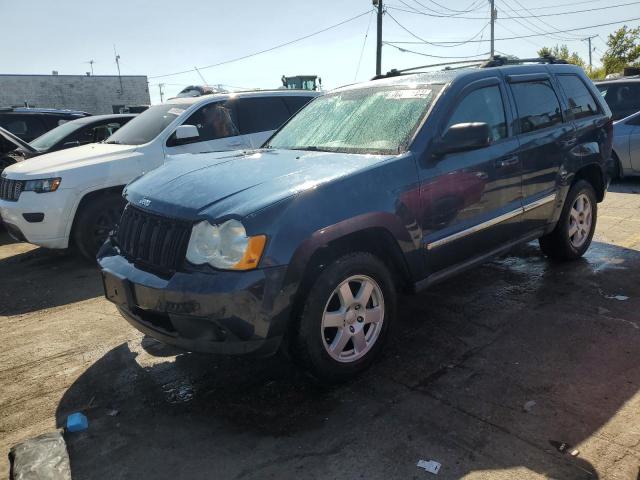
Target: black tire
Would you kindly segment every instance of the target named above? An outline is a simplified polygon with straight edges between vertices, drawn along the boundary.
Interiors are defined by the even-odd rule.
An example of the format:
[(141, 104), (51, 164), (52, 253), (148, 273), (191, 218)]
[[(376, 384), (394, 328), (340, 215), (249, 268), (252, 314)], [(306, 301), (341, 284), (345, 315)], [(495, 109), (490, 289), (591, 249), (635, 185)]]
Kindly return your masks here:
[(73, 237), (74, 243), (81, 255), (90, 261), (95, 262), (96, 256), (99, 249), (107, 238), (109, 233), (120, 219), (125, 203), (120, 193), (108, 193), (100, 196), (95, 196), (87, 201), (81, 208), (81, 210), (77, 213), (74, 225)]
[[(320, 273), (309, 290), (300, 316), (297, 323), (297, 331), (294, 336), (292, 354), (315, 376), (325, 382), (341, 382), (350, 379), (369, 367), (382, 348), (395, 317), (396, 309), (396, 291), (392, 276), (384, 263), (372, 254), (360, 252), (346, 255), (333, 262)], [(368, 305), (374, 306), (378, 293), (382, 295), (383, 320), (380, 324), (354, 323), (350, 327), (345, 323), (344, 332), (353, 327), (363, 329), (363, 335), (369, 335), (369, 328), (379, 328), (377, 336), (365, 350), (363, 357), (346, 362), (342, 362), (332, 358), (325, 347), (329, 328), (323, 331), (322, 326), (323, 315), (331, 300), (335, 300), (334, 290), (346, 280), (356, 276), (360, 276), (373, 280), (380, 291), (371, 297), (371, 302), (364, 306), (364, 312), (370, 312)], [(355, 294), (357, 300), (358, 287), (351, 283), (351, 289), (356, 288)], [(351, 343), (352, 351), (356, 355), (355, 345)], [(362, 307), (355, 305), (353, 312)], [(356, 322), (362, 322), (359, 315)], [(347, 342), (345, 350), (351, 345)]]
[[(572, 186), (567, 195), (561, 215), (555, 228), (552, 232), (544, 236), (539, 239), (540, 246), (544, 254), (552, 259), (560, 261), (568, 261), (580, 258), (586, 252), (590, 245), (594, 234), (597, 220), (597, 202), (595, 190), (591, 184), (584, 180), (579, 180)], [(576, 201), (581, 195), (585, 195), (589, 200), (591, 208), (591, 223), (583, 242), (578, 247), (572, 243), (570, 235), (571, 215), (571, 211)]]

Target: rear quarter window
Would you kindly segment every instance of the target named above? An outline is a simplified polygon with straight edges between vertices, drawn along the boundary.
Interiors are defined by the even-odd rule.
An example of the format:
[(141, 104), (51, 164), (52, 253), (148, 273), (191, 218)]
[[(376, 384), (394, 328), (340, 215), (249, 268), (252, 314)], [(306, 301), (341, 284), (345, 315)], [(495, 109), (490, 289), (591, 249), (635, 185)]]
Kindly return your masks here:
[(548, 80), (532, 81), (511, 83), (510, 87), (513, 93), (518, 113), (518, 122), (520, 129), (520, 133), (526, 133), (550, 127), (563, 122), (561, 107), (555, 92)]
[(566, 112), (568, 119), (580, 119), (596, 115), (599, 113), (598, 105), (591, 93), (587, 88), (583, 81), (576, 75), (559, 75), (557, 78), (568, 100), (568, 108)]
[(295, 96), (284, 96), (283, 99), (288, 108), (291, 115), (296, 113), (315, 97)]
[(255, 97), (253, 98), (238, 98), (236, 108), (240, 134), (250, 134), (260, 132), (275, 130), (279, 128), (291, 115), (287, 106), (282, 97)]

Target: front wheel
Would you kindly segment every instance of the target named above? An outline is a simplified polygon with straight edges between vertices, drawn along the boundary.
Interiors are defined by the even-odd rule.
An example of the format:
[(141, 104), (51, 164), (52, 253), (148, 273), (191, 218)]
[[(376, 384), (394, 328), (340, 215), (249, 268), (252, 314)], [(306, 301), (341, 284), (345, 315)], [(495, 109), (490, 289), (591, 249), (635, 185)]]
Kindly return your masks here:
[(107, 238), (110, 232), (115, 226), (120, 219), (125, 203), (121, 195), (116, 193), (111, 193), (101, 196), (92, 198), (89, 202), (85, 204), (77, 215), (74, 227), (74, 238), (75, 244), (82, 256), (91, 261), (95, 261), (96, 256), (99, 249)]
[(356, 375), (369, 366), (381, 349), (395, 316), (396, 294), (391, 275), (384, 263), (370, 253), (353, 253), (340, 258), (326, 268), (318, 277), (309, 292), (299, 323), (294, 353), (313, 374), (323, 380), (333, 382), (346, 380)]
[(542, 251), (550, 258), (563, 261), (576, 259), (581, 257), (589, 247), (595, 231), (597, 216), (597, 203), (595, 191), (590, 183), (584, 180), (580, 180), (573, 185), (569, 191), (560, 217), (554, 231), (540, 238), (539, 241)]

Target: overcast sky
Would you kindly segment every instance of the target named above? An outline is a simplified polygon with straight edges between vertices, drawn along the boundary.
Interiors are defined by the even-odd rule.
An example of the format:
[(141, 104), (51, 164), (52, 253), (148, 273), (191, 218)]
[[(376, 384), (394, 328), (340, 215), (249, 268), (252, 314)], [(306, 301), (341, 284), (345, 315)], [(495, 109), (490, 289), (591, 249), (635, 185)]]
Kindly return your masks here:
[[(82, 74), (90, 69), (87, 60), (94, 59), (94, 74), (116, 74), (113, 44), (121, 58), (122, 74), (148, 74), (153, 103), (158, 101), (158, 83), (165, 83), (165, 93), (171, 96), (185, 85), (203, 83), (196, 71), (157, 79), (151, 77), (213, 64), (250, 54), (309, 34), (371, 10), (371, 0), (279, 1), (240, 0), (232, 1), (156, 1), (115, 0), (96, 2), (84, 0), (0, 0), (1, 38), (0, 73), (49, 73), (55, 69), (61, 74)], [(375, 72), (375, 16), (366, 14), (339, 27), (285, 47), (240, 61), (200, 70), (207, 83), (244, 87), (278, 87), (281, 75), (316, 74), (322, 77), (326, 89), (370, 78)], [(435, 56), (452, 57), (472, 56), (488, 52), (489, 27), (480, 33), (490, 17), (488, 0), (389, 0), (383, 35), (385, 41), (418, 41), (393, 21), (392, 17), (416, 35), (429, 41), (462, 41), (472, 38), (484, 41), (448, 47), (403, 43), (404, 48)], [(640, 17), (640, 2), (631, 0), (518, 0), (495, 0), (498, 11), (496, 39), (559, 29), (568, 29)], [(564, 42), (586, 59), (588, 55), (587, 43), (579, 38), (600, 34), (593, 40), (594, 62), (598, 65), (607, 35), (620, 24), (567, 33), (516, 40), (497, 40), (497, 51), (523, 57), (532, 56), (539, 47)], [(386, 45), (383, 50), (383, 70), (434, 63), (444, 60), (401, 51)], [(601, 7), (608, 9), (565, 15), (555, 13)], [(454, 17), (442, 6), (461, 11), (472, 10)], [(435, 15), (441, 12), (442, 17), (420, 15), (417, 11)], [(532, 18), (506, 19), (510, 16), (528, 16)], [(363, 50), (368, 25), (369, 35)]]

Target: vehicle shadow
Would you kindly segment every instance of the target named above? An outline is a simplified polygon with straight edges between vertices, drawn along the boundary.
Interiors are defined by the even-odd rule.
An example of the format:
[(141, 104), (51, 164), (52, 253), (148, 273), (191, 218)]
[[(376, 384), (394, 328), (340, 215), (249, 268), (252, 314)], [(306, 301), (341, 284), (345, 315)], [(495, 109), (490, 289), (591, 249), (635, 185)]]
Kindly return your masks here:
[(4, 227), (4, 226), (1, 222), (0, 225), (0, 246), (8, 245), (14, 243), (16, 243), (10, 236)]
[(635, 194), (640, 193), (640, 177), (624, 177), (626, 178), (618, 179), (614, 180), (610, 185), (608, 189), (609, 192), (620, 193), (633, 193)]
[[(57, 408), (57, 426), (62, 426), (68, 414), (83, 408), (91, 423), (87, 432), (67, 436), (74, 478), (212, 478), (274, 478), (419, 478), (416, 460), (430, 457), (444, 464), (438, 478), (460, 478), (471, 472), (519, 468), (552, 478), (593, 479), (628, 467), (624, 462), (609, 466), (610, 457), (640, 458), (637, 410), (640, 375), (637, 359), (640, 326), (640, 252), (595, 242), (585, 259), (565, 265), (545, 260), (534, 243), (519, 248), (512, 254), (465, 273), (416, 296), (400, 296), (399, 318), (392, 338), (377, 364), (351, 383), (331, 387), (321, 385), (281, 357), (265, 359), (215, 357), (177, 352), (148, 338), (115, 347), (81, 375), (65, 393)], [(555, 447), (563, 442), (580, 448), (579, 456), (560, 453)]]
[[(0, 316), (12, 316), (73, 303), (102, 295), (102, 288), (98, 268), (83, 259), (65, 252), (37, 248), (0, 259)], [(8, 245), (12, 242), (4, 243), (6, 235), (0, 235), (0, 245)]]

